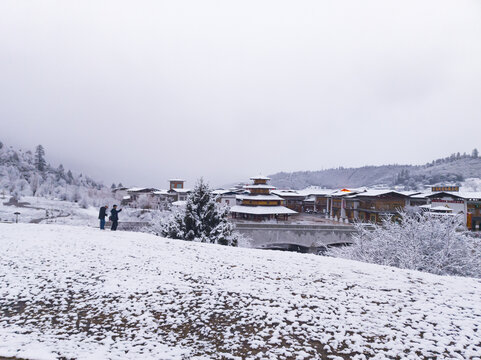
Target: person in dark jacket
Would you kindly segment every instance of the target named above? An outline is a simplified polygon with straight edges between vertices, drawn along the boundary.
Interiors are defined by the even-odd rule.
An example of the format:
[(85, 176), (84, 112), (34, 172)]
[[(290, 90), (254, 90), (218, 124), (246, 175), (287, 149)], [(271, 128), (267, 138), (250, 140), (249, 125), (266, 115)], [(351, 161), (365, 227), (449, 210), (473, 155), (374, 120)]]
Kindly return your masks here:
[(122, 209), (117, 210), (117, 205), (113, 205), (113, 207), (111, 211), (110, 220), (112, 221), (111, 230), (114, 231), (117, 229), (118, 223), (118, 213), (122, 211)]
[(99, 218), (100, 220), (100, 229), (103, 230), (105, 229), (105, 222), (106, 222), (105, 218), (107, 215), (107, 213), (108, 205), (106, 205), (100, 208), (98, 219)]

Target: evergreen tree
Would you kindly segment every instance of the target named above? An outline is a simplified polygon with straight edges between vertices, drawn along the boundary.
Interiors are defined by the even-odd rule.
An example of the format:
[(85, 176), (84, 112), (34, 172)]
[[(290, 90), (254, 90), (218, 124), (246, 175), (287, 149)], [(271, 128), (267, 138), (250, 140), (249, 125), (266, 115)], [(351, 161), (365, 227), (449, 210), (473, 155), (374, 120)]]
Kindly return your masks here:
[(65, 170), (62, 164), (60, 164), (57, 169), (57, 175), (56, 177), (57, 181), (61, 179), (65, 179)]
[(2, 149), (4, 145), (3, 144), (0, 140), (0, 151)]
[(113, 183), (112, 182), (111, 189), (112, 190), (114, 190), (116, 187), (117, 186)]
[(124, 185), (120, 182), (118, 185), (118, 188), (122, 188), (123, 186)]
[(71, 170), (68, 170), (67, 175), (67, 183), (69, 184), (73, 184), (74, 180), (73, 174), (72, 174)]
[(35, 155), (35, 160), (34, 164), (37, 170), (41, 171), (42, 172), (46, 170), (45, 151), (42, 145), (38, 145), (36, 148)]
[(472, 153), (472, 157), (474, 158), (478, 158), (479, 154), (479, 152), (476, 147), (475, 149), (473, 149)]
[(172, 216), (168, 218), (163, 225), (162, 235), (167, 237), (192, 241), (206, 242), (232, 246), (237, 246), (238, 242), (239, 236), (234, 230), (233, 224), (228, 221), (228, 209), (215, 201), (215, 199), (208, 185), (201, 178), (197, 183), (192, 193), (189, 195), (186, 206), (184, 211), (180, 211), (174, 210)]

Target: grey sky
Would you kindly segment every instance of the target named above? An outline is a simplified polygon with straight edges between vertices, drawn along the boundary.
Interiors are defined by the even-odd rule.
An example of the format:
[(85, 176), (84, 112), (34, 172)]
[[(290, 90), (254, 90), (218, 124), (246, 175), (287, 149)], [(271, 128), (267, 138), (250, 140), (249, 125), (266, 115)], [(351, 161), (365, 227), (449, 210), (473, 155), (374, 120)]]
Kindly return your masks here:
[(215, 185), (246, 179), (253, 174), (389, 163), (422, 163), (455, 152), (481, 148), (481, 1), (385, 1), (117, 1), (35, 1), (1, 0), (0, 7), (0, 139), (11, 145), (32, 148), (40, 142), (44, 145), (50, 160), (109, 182), (114, 180), (133, 185), (167, 186), (166, 180), (171, 177), (184, 177), (191, 183), (201, 175)]

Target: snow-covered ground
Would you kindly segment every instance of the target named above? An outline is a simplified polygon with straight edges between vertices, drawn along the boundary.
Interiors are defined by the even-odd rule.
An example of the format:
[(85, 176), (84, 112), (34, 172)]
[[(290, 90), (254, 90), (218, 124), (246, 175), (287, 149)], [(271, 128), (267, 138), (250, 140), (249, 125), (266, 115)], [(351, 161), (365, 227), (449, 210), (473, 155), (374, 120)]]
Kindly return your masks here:
[[(23, 223), (29, 223), (33, 221), (41, 223), (49, 223), (69, 225), (73, 225), (90, 226), (94, 227), (98, 226), (98, 215), (99, 209), (93, 207), (83, 208), (77, 203), (67, 201), (52, 199), (48, 199), (44, 197), (30, 197), (26, 196), (21, 198), (20, 202), (29, 204), (24, 206), (19, 206), (5, 205), (9, 200), (9, 196), (3, 199), (0, 195), (0, 222), (15, 222), (15, 212), (19, 212), (18, 222)], [(156, 210), (148, 210), (126, 208), (119, 214), (121, 222), (149, 222), (155, 219), (159, 216), (160, 211)]]
[(60, 357), (82, 359), (289, 359), (440, 358), (479, 359), (481, 352), (481, 282), (475, 279), (440, 276), (312, 255), (227, 247), (165, 239), (139, 233), (101, 231), (92, 228), (56, 225), (0, 224), (0, 356), (34, 359), (54, 359)]

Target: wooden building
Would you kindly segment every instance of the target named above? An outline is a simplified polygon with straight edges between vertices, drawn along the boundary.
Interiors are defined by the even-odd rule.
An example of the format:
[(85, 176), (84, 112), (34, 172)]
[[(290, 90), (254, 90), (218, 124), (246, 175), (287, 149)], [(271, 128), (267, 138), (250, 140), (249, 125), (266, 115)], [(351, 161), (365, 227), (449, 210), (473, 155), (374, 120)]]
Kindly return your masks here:
[(368, 191), (356, 194), (348, 200), (352, 205), (346, 210), (347, 218), (351, 221), (357, 220), (364, 222), (380, 223), (386, 217), (396, 218), (399, 213), (405, 209), (407, 200), (409, 196), (397, 191), (389, 190), (368, 190)]
[(271, 193), (280, 197), (284, 200), (284, 205), (288, 208), (297, 212), (304, 212), (303, 203), (306, 198), (306, 195), (299, 191), (295, 190), (273, 190)]
[(476, 231), (481, 230), (481, 192), (449, 192), (443, 191), (428, 195), (430, 202), (431, 208), (440, 207), (446, 207), (452, 210), (452, 214), (457, 214), (463, 217), (463, 220), (469, 230)]
[(248, 190), (250, 194), (240, 195), (236, 195), (237, 204), (230, 209), (233, 219), (251, 220), (255, 221), (274, 220), (288, 220), (289, 216), (298, 213), (284, 206), (285, 204), (285, 200), (279, 196), (270, 192), (276, 188), (268, 184), (269, 178), (264, 176), (251, 177), (253, 184), (243, 187)]

